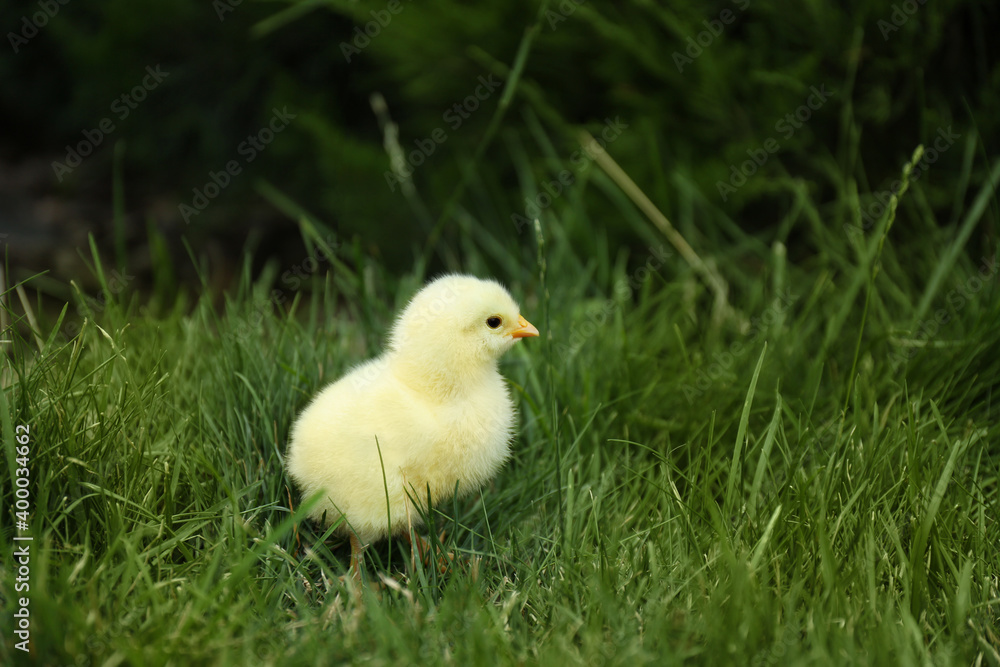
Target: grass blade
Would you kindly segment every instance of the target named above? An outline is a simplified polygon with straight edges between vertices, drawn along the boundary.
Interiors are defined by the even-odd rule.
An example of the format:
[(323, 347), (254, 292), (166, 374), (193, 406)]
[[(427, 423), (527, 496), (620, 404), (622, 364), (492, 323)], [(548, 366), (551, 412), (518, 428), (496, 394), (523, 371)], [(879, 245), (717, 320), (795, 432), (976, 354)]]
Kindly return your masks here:
[(741, 466), (742, 452), (747, 429), (750, 412), (758, 378), (767, 349), (767, 343), (765, 342), (757, 363), (744, 403), (737, 434), (729, 475), (725, 500), (725, 515), (731, 515), (733, 508), (734, 494), (737, 482), (741, 477)]

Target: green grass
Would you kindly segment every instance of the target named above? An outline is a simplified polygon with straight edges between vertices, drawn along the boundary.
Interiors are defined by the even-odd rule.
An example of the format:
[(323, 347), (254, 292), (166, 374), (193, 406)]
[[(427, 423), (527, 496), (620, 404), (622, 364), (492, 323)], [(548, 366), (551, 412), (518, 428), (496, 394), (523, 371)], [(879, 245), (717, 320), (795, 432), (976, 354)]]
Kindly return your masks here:
[[(225, 298), (208, 290), (210, 268), (200, 263), (205, 289), (168, 299), (112, 291), (99, 309), (80, 295), (60, 320), (39, 322), (37, 342), (25, 318), (39, 308), (8, 290), (6, 311), (14, 323), (3, 364), (2, 421), (9, 474), (3, 474), (0, 513), (3, 662), (82, 665), (297, 664), (1000, 664), (1000, 528), (997, 523), (1000, 426), (991, 393), (1000, 380), (1000, 304), (995, 273), (974, 282), (981, 263), (967, 244), (971, 229), (997, 234), (992, 181), (973, 183), (984, 204), (953, 203), (964, 214), (954, 226), (927, 220), (918, 182), (869, 232), (845, 234), (858, 202), (852, 176), (836, 175), (843, 201), (816, 203), (798, 182), (784, 182), (791, 205), (770, 236), (747, 236), (735, 224), (716, 231), (727, 243), (699, 251), (729, 284), (728, 307), (720, 311), (711, 290), (596, 165), (519, 237), (475, 219), (505, 219), (490, 173), (470, 172), (455, 220), (467, 239), (443, 253), (451, 268), (495, 275), (508, 283), (544, 336), (517, 347), (502, 364), (522, 410), (512, 461), (479, 496), (437, 508), (430, 520), (445, 533), (442, 547), (479, 563), (477, 568), (407, 570), (407, 552), (397, 540), (367, 551), (368, 576), (395, 579), (354, 599), (340, 583), (349, 551), (306, 520), (282, 464), (289, 426), (312, 394), (351, 365), (378, 352), (394, 311), (424, 282), (428, 256), (402, 277), (302, 216), (303, 266), (316, 266), (295, 290), (275, 261), (252, 277), (249, 257), (238, 285)], [(14, 649), (14, 462), (14, 426), (31, 426), (31, 657)], [(614, 250), (588, 215), (586, 195), (606, 198), (639, 239), (631, 250)], [(526, 197), (535, 197), (540, 182), (516, 137), (506, 137)], [(677, 229), (694, 229), (709, 204), (696, 197), (680, 208)], [(58, 331), (85, 319), (80, 335), (68, 341)], [(949, 318), (931, 334), (925, 324), (940, 311)], [(95, 273), (106, 281), (94, 249)], [(263, 184), (273, 202), (282, 194)]]

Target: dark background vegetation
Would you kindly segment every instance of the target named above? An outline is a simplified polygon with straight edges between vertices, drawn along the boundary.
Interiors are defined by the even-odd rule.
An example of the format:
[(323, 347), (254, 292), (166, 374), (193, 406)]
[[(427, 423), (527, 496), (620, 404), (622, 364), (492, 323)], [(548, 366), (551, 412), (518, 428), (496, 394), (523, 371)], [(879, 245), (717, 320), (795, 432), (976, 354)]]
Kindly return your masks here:
[[(24, 19), (42, 11), (39, 2), (6, 2), (0, 10), (6, 53), (0, 60), (0, 231), (7, 233), (18, 279), (42, 270), (59, 279), (85, 275), (77, 250), (90, 230), (104, 249), (114, 247), (113, 194), (115, 145), (120, 152), (124, 218), (117, 234), (138, 287), (150, 285), (148, 244), (161, 236), (183, 279), (190, 274), (182, 236), (211, 258), (220, 275), (234, 265), (252, 235), (257, 257), (278, 256), (288, 265), (303, 256), (294, 220), (261, 194), (267, 182), (344, 239), (403, 271), (438, 224), (443, 247), (454, 247), (464, 225), (446, 204), (483, 141), (502, 94), (497, 91), (455, 131), (442, 120), (444, 112), (473, 92), (481, 75), (505, 80), (526, 29), (537, 18), (538, 2), (401, 4), (401, 11), (347, 63), (343, 48), (385, 2), (217, 2), (108, 0), (100, 3), (68, 2), (14, 53), (10, 33), (25, 35)], [(552, 4), (543, 18), (510, 106), (477, 163), (494, 177), (462, 192), (457, 206), (507, 242), (519, 236), (509, 214), (525, 212), (512, 153), (522, 150), (540, 182), (554, 178), (576, 145), (576, 127), (598, 131), (609, 117), (629, 125), (610, 153), (669, 218), (682, 207), (693, 211), (697, 226), (680, 230), (695, 247), (724, 247), (734, 226), (751, 233), (774, 232), (778, 219), (794, 205), (796, 188), (806, 186), (831, 225), (841, 225), (853, 215), (832, 174), (850, 174), (873, 193), (887, 188), (918, 143), (931, 144), (941, 127), (981, 143), (967, 190), (974, 193), (996, 144), (1000, 107), (997, 34), (1000, 6), (986, 1), (787, 3), (765, 1), (666, 3), (631, 1)], [(236, 154), (239, 143), (265, 126), (274, 108), (287, 108), (297, 118), (188, 225), (177, 210)], [(416, 199), (387, 187), (388, 156), (370, 97), (383, 94), (404, 152), (442, 127), (448, 136), (415, 172)], [(170, 73), (79, 166), (59, 183), (50, 166), (108, 116), (113, 102), (140, 82), (148, 65)], [(626, 247), (642, 243), (599, 189), (582, 189), (599, 234), (570, 239), (584, 257), (599, 236)], [(947, 220), (962, 171), (963, 149), (945, 152), (921, 180), (926, 201)], [(727, 202), (720, 198), (716, 184), (772, 136), (781, 147)], [(812, 86), (825, 86), (833, 95), (790, 139), (775, 131), (776, 123), (805, 102)], [(726, 10), (736, 18), (688, 64), (675, 59)], [(500, 196), (506, 207), (478, 206), (477, 186)], [(823, 250), (783, 238), (796, 258)], [(541, 134), (551, 141), (553, 153), (536, 150)]]

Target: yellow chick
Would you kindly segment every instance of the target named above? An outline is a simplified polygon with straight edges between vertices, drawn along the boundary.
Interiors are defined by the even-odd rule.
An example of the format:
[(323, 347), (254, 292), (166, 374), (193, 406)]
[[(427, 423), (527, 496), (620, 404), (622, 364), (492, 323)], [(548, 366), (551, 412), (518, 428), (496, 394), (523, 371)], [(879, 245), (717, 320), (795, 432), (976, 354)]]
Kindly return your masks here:
[(538, 330), (521, 316), (517, 304), (498, 282), (462, 275), (445, 275), (429, 283), (417, 293), (394, 322), (385, 353), (354, 368), (341, 379), (323, 389), (302, 412), (291, 429), (286, 468), (306, 498), (322, 490), (323, 496), (310, 515), (331, 524), (344, 519), (337, 531), (350, 537), (352, 549), (351, 567), (354, 577), (360, 581), (360, 555), (366, 545), (394, 533), (409, 537), (409, 525), (419, 525), (421, 515), (413, 501), (423, 508), (429, 494), (432, 505), (456, 492), (461, 496), (472, 492), (494, 476), (508, 456), (515, 420), (515, 408), (497, 362), (520, 338), (538, 336)]

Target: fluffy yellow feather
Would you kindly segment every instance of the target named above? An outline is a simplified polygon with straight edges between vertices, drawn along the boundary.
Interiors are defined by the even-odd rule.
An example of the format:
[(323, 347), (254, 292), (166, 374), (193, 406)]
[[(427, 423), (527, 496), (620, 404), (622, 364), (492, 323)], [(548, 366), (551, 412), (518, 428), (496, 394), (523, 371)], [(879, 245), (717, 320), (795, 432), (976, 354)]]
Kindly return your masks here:
[(498, 368), (498, 359), (522, 337), (537, 336), (539, 331), (519, 314), (518, 305), (498, 282), (461, 275), (446, 275), (429, 283), (415, 295), (395, 321), (385, 353), (358, 366), (319, 393), (300, 415), (292, 427), (286, 463), (289, 473), (306, 498), (322, 490), (323, 496), (311, 513), (331, 524), (345, 518), (338, 531), (351, 537), (353, 575), (360, 578), (359, 555), (366, 544), (393, 534), (409, 535), (408, 526), (420, 524), (420, 514), (412, 502), (426, 503), (428, 489), (432, 505), (454, 493), (469, 494), (494, 476), (508, 456), (515, 420), (515, 407)]

